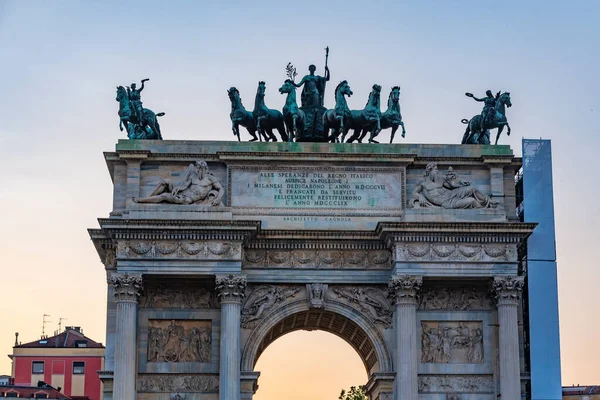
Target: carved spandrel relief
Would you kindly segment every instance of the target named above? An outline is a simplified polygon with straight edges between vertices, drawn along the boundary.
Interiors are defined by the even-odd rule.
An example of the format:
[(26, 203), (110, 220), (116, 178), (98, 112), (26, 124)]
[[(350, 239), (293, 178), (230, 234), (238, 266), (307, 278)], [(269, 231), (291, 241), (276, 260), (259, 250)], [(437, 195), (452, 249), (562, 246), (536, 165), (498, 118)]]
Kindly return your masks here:
[(421, 324), (421, 363), (482, 363), (484, 358), (483, 349), (483, 330), (481, 321), (446, 321), (442, 322), (424, 321)]
[(429, 208), (462, 209), (496, 208), (500, 202), (494, 200), (471, 185), (471, 182), (460, 180), (450, 166), (444, 177), (438, 170), (438, 166), (436, 162), (430, 162), (425, 169), (424, 179), (416, 185), (409, 199), (409, 206), (413, 208)]
[(303, 289), (298, 286), (283, 286), (261, 285), (254, 287), (249, 287), (250, 294), (247, 296), (243, 305), (241, 321), (244, 328), (251, 329), (255, 327), (259, 320), (275, 308), (276, 305), (284, 302), (290, 298), (295, 297), (297, 293)]
[(473, 286), (467, 287), (440, 287), (430, 286), (422, 289), (421, 295), (418, 308), (423, 311), (432, 310), (457, 311), (486, 311), (492, 309), (492, 305), (490, 295), (485, 289)]
[(517, 262), (517, 252), (516, 245), (510, 244), (497, 244), (493, 243), (485, 244), (461, 243), (454, 244), (450, 243), (403, 243), (396, 246), (396, 257), (397, 261), (432, 261), (483, 262)]
[(167, 362), (171, 363), (188, 362), (196, 362), (207, 363), (211, 361), (212, 338), (212, 330), (210, 321), (192, 320), (148, 320), (148, 341), (147, 362)]
[(189, 374), (185, 375), (163, 374), (139, 374), (137, 380), (138, 392), (170, 393), (174, 392), (179, 393), (199, 392), (204, 393), (217, 393), (219, 388), (219, 380), (217, 375), (197, 375)]
[(216, 297), (216, 293), (207, 286), (198, 286), (179, 284), (175, 287), (164, 285), (149, 286), (145, 292), (140, 298), (140, 307), (144, 308), (190, 309), (217, 309), (219, 306)]
[(419, 393), (494, 393), (494, 387), (493, 376), (489, 375), (420, 375), (418, 378), (418, 387)]
[(372, 322), (384, 325), (386, 327), (391, 327), (392, 321), (392, 307), (387, 296), (387, 291), (373, 287), (338, 286), (336, 287), (331, 287), (331, 289), (338, 299), (342, 299), (365, 314)]
[(244, 263), (244, 267), (249, 268), (255, 267), (266, 268), (333, 268), (358, 269), (362, 268), (375, 269), (389, 269), (392, 261), (392, 255), (390, 251), (386, 250), (277, 250), (249, 249), (245, 251)]
[(118, 243), (117, 257), (121, 259), (205, 259), (209, 260), (222, 259), (238, 259), (241, 255), (241, 243), (209, 241), (126, 241)]

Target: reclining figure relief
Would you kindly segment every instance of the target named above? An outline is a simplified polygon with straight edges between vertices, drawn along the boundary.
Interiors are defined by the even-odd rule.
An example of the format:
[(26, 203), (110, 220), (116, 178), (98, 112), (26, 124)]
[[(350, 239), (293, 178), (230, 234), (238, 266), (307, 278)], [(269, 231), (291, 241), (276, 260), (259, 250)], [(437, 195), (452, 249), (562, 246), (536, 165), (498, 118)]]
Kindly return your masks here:
[(222, 199), (224, 194), (224, 190), (217, 177), (210, 172), (206, 161), (198, 161), (187, 167), (180, 182), (174, 184), (168, 179), (163, 180), (148, 197), (133, 198), (134, 203), (161, 203), (184, 204), (204, 204), (214, 206), (223, 206)]
[(496, 208), (499, 203), (475, 188), (471, 186), (471, 182), (459, 180), (450, 166), (445, 177), (442, 177), (437, 168), (437, 163), (433, 162), (426, 166), (424, 179), (416, 186), (409, 200), (409, 206), (413, 208), (430, 207), (436, 208), (457, 209)]

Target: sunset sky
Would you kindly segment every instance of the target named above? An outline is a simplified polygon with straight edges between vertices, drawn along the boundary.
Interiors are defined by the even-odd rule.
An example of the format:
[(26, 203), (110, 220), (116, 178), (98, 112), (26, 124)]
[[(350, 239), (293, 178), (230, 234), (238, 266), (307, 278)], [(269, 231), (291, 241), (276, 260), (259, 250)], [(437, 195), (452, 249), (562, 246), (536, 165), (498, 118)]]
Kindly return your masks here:
[[(167, 114), (161, 120), (163, 136), (168, 139), (205, 140), (233, 140), (229, 118), (230, 106), (225, 89), (236, 85), (246, 108), (251, 109), (258, 80), (267, 81), (266, 105), (281, 109), (285, 99), (276, 91), (285, 78), (285, 65), (292, 61), (302, 76), (312, 62), (322, 75), (325, 45), (330, 47), (331, 82), (326, 95), (326, 106), (333, 107), (333, 86), (346, 78), (355, 94), (348, 100), (351, 109), (363, 108), (372, 84), (381, 84), (386, 95), (394, 84), (402, 86), (401, 105), (407, 132), (405, 143), (459, 143), (465, 128), (459, 121), (481, 112), (481, 105), (463, 95), (468, 91), (482, 97), (486, 89), (510, 91), (513, 105), (507, 112), (513, 135), (500, 138), (520, 155), (521, 138), (552, 138), (560, 305), (563, 384), (600, 384), (599, 308), (600, 256), (598, 244), (600, 186), (594, 177), (600, 149), (600, 81), (598, 77), (600, 61), (600, 1), (511, 0), (499, 1), (464, 0), (380, 1), (176, 1), (40, 1), (0, 0), (0, 169), (3, 173), (0, 191), (0, 247), (2, 274), (0, 313), (0, 354), (10, 354), (16, 330), (23, 342), (39, 339), (43, 314), (51, 314), (50, 333), (57, 329), (59, 317), (67, 318), (62, 325), (78, 325), (94, 340), (105, 342), (106, 279), (104, 270), (86, 231), (111, 211), (111, 181), (101, 152), (114, 150), (115, 141), (126, 136), (119, 131), (115, 87), (150, 77), (143, 94), (144, 106)], [(336, 399), (340, 389), (367, 380), (362, 363), (349, 345), (333, 335), (317, 332), (300, 332), (279, 339), (266, 350), (256, 366), (262, 373), (257, 399)], [(0, 374), (10, 374), (10, 359), (0, 356)]]

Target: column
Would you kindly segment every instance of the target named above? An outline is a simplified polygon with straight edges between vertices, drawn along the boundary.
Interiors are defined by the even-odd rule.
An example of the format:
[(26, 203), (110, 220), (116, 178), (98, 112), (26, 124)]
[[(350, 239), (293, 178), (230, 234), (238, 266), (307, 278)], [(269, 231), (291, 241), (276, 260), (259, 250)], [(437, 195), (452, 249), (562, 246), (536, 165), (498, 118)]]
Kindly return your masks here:
[(241, 362), (240, 334), (241, 332), (241, 305), (245, 292), (247, 280), (245, 275), (230, 275), (226, 276), (216, 276), (216, 290), (221, 303), (221, 325), (220, 348), (220, 375), (219, 400), (240, 400), (241, 392), (240, 374)]
[(113, 394), (113, 398), (121, 400), (136, 400), (136, 367), (137, 345), (136, 335), (137, 319), (137, 304), (142, 285), (142, 278), (140, 275), (114, 274), (108, 279), (114, 288), (115, 300), (117, 304), (116, 319)]
[(396, 400), (417, 400), (418, 396), (418, 353), (416, 312), (417, 304), (417, 296), (422, 284), (422, 277), (412, 276), (402, 276), (400, 277), (395, 277), (390, 281), (389, 286), (390, 292), (395, 295), (395, 302), (396, 306), (395, 315), (396, 342), (395, 363), (396, 374), (394, 391)]
[(523, 285), (523, 277), (509, 276), (505, 277), (494, 277), (493, 288), (496, 295), (498, 310), (499, 336), (500, 385), (500, 392), (502, 400), (519, 400), (521, 396), (519, 346), (518, 321), (518, 305)]

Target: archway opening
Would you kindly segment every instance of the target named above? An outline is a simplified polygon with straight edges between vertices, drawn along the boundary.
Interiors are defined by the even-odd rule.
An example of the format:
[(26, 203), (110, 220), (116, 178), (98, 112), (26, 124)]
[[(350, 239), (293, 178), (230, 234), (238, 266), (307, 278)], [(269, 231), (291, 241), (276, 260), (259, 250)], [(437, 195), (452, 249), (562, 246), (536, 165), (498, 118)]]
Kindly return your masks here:
[(341, 389), (347, 389), (351, 386), (361, 385), (367, 383), (368, 375), (362, 358), (353, 347), (346, 341), (334, 334), (321, 330), (296, 330), (291, 333), (287, 332), (271, 339), (265, 348), (261, 348), (261, 354), (255, 367), (261, 374), (258, 382), (259, 388), (252, 400), (273, 400), (277, 399), (296, 400), (337, 400)]

